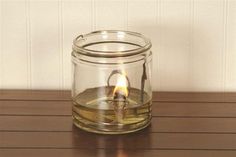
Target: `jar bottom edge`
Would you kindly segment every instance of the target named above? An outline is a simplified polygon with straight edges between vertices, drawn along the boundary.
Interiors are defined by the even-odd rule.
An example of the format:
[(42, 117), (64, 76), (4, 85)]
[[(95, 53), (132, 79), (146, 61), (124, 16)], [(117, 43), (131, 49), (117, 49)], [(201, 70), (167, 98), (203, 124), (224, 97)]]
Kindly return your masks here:
[(100, 134), (126, 134), (136, 132), (144, 129), (150, 125), (151, 123), (151, 116), (147, 119), (146, 120), (139, 123), (129, 125), (129, 127), (123, 130), (112, 130), (105, 127), (107, 126), (102, 126), (102, 128), (96, 127), (95, 128), (92, 124), (88, 124), (89, 123), (88, 121), (86, 125), (85, 123), (86, 121), (87, 120), (76, 117), (74, 117), (74, 115), (72, 115), (73, 119), (73, 124), (78, 128), (88, 132)]

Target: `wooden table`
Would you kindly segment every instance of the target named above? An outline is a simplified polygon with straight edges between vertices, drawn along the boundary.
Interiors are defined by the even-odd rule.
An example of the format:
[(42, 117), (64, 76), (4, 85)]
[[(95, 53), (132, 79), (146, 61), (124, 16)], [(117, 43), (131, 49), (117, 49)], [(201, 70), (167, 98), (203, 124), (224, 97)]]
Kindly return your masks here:
[(154, 93), (153, 104), (153, 117), (151, 126), (139, 132), (125, 135), (101, 135), (84, 132), (76, 128), (72, 125), (70, 95), (69, 91), (35, 91), (13, 90), (2, 90), (0, 93), (0, 157), (73, 157), (77, 156), (82, 157), (91, 157), (95, 156), (102, 157), (179, 157), (236, 157), (236, 93), (174, 93), (168, 92)]

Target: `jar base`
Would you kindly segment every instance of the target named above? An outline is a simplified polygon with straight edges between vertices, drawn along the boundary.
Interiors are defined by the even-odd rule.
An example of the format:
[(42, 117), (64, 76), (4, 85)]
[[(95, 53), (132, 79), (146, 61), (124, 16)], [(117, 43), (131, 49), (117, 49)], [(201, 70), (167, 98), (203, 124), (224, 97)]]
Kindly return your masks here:
[(73, 122), (75, 126), (85, 131), (100, 134), (125, 134), (135, 132), (143, 129), (150, 125), (151, 121), (151, 115), (150, 118), (146, 119), (143, 121), (137, 123), (125, 125), (119, 125), (101, 124), (93, 123), (90, 121), (85, 120), (87, 119), (83, 119), (83, 118), (78, 116), (72, 115), (73, 119)]
[[(87, 131), (92, 132), (103, 134), (123, 134), (140, 130), (148, 126), (151, 120), (151, 110), (152, 100), (145, 91), (143, 94), (143, 102), (140, 101), (141, 96), (141, 92), (139, 89), (131, 88), (129, 90), (129, 96), (124, 103), (122, 100), (118, 105), (111, 92), (114, 91), (115, 86), (104, 87), (99, 87), (86, 89), (86, 90), (76, 96), (73, 100), (72, 115), (73, 119), (75, 125), (80, 128)], [(102, 92), (104, 96), (98, 95)]]

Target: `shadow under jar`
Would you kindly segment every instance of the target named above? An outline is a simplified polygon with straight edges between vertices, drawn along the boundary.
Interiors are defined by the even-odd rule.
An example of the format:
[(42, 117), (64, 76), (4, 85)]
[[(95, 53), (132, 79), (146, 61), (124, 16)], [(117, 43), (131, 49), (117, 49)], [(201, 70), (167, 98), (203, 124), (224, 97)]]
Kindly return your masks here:
[(151, 47), (151, 42), (144, 36), (138, 33), (126, 31), (106, 30), (108, 31), (98, 31), (83, 35), (78, 36), (74, 41), (73, 46), (72, 59), (73, 79), (72, 90), (73, 110), (72, 114), (74, 124), (81, 129), (91, 132), (106, 134), (122, 134), (140, 130), (146, 127), (150, 124), (151, 118), (152, 88), (151, 90), (151, 62), (152, 54), (150, 49)]

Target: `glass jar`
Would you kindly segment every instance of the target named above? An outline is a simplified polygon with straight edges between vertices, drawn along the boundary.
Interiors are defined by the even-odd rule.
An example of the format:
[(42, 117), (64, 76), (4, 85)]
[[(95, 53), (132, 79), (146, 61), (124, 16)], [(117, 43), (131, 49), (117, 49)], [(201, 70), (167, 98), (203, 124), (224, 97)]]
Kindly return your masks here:
[(144, 36), (138, 33), (127, 31), (106, 30), (108, 31), (98, 31), (83, 35), (78, 36), (73, 42), (72, 63), (73, 75), (72, 94), (73, 106), (72, 111), (73, 121), (76, 126), (86, 131), (105, 134), (120, 134), (132, 132), (145, 128), (150, 124), (151, 118), (152, 91), (151, 84), (151, 66), (152, 54), (150, 49), (151, 47), (151, 42)]

